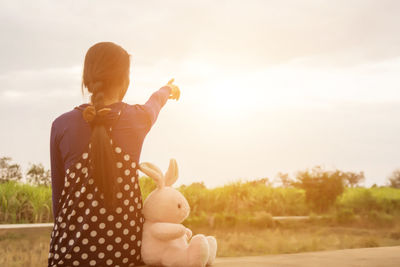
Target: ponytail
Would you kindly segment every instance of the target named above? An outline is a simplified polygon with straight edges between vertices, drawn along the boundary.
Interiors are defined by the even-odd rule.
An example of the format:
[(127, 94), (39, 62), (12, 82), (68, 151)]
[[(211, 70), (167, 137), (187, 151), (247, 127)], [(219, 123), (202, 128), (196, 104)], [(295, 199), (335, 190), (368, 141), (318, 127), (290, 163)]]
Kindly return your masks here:
[(91, 100), (92, 104), (85, 108), (83, 115), (84, 119), (89, 122), (92, 130), (90, 140), (90, 155), (91, 153), (90, 165), (92, 177), (104, 200), (104, 205), (111, 208), (116, 206), (116, 194), (119, 190), (119, 186), (116, 180), (118, 174), (118, 170), (116, 164), (116, 160), (108, 130), (105, 125), (105, 115), (111, 110), (104, 107), (104, 98), (117, 93), (123, 97), (124, 93), (111, 91), (122, 87), (122, 81), (129, 81), (130, 58), (128, 53), (121, 47), (111, 42), (102, 42), (94, 45), (89, 49), (85, 57), (82, 81), (82, 93), (85, 86), (91, 94)]
[[(104, 205), (110, 207), (115, 207), (116, 199), (116, 194), (118, 189), (118, 185), (115, 181), (115, 177), (117, 177), (118, 173), (116, 166), (116, 160), (109, 134), (104, 123), (104, 116), (111, 110), (104, 107), (104, 93), (95, 87), (94, 86), (91, 98), (93, 105), (90, 105), (84, 110), (83, 115), (84, 119), (89, 122), (91, 126), (90, 151), (91, 158), (90, 163), (91, 175), (95, 182), (95, 184), (98, 188), (100, 193), (104, 200)], [(101, 85), (97, 82), (97, 86)]]

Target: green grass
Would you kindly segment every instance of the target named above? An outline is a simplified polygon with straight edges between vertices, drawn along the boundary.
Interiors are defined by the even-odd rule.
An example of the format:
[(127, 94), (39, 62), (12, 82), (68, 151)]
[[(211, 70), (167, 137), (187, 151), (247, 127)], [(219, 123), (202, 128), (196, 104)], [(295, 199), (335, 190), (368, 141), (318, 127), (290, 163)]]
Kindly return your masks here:
[(398, 189), (387, 187), (381, 188), (347, 188), (343, 195), (340, 196), (337, 200), (337, 204), (338, 208), (345, 208), (353, 210), (356, 213), (367, 213), (374, 210), (391, 214), (400, 212), (400, 189)]
[[(244, 225), (207, 227), (203, 226), (192, 227), (194, 235), (198, 233), (217, 236), (218, 244), (218, 257), (235, 256), (245, 256), (292, 253), (329, 250), (386, 246), (400, 246), (400, 218), (391, 226), (370, 228), (360, 225), (344, 226), (337, 224), (333, 218), (324, 218), (309, 221), (277, 223), (273, 225), (255, 228)], [(51, 229), (24, 229), (0, 230), (0, 266), (46, 266), (49, 246)]]
[[(191, 207), (191, 214), (188, 221), (199, 224), (213, 220), (219, 224), (223, 220), (245, 222), (247, 217), (251, 219), (249, 223), (256, 225), (262, 216), (282, 216), (313, 215), (312, 211), (305, 201), (305, 191), (297, 188), (274, 188), (258, 182), (242, 182), (238, 181), (224, 186), (210, 189), (201, 184), (197, 183), (187, 186), (182, 186), (178, 188), (186, 197)], [(0, 184), (0, 223), (30, 223), (51, 222), (53, 218), (51, 198), (51, 188), (40, 186), (34, 186), (12, 182)], [(328, 213), (336, 215), (339, 221), (348, 222), (355, 220), (359, 216), (373, 220), (389, 221), (391, 216), (396, 216), (400, 214), (400, 189), (382, 187), (384, 188), (347, 188), (343, 194), (338, 198), (335, 205)], [(155, 188), (154, 182), (146, 177), (140, 177), (141, 190), (144, 198)]]
[[(178, 189), (185, 195), (192, 209), (191, 216), (183, 223), (197, 233), (202, 233), (216, 236), (219, 244), (218, 256), (242, 256), (289, 253), (354, 248), (400, 245), (400, 190), (391, 188), (348, 188), (337, 200), (335, 206), (320, 218), (313, 214), (305, 202), (304, 190), (293, 188), (272, 188), (259, 183), (237, 182), (220, 187), (210, 189), (201, 184), (193, 184), (189, 186), (182, 186)], [(51, 188), (12, 183), (0, 184), (0, 223), (35, 223), (52, 221)], [(46, 266), (51, 228), (47, 229), (30, 229), (0, 230), (0, 266)], [(277, 222), (272, 219), (272, 215), (310, 215), (310, 220), (303, 222)], [(142, 194), (144, 198), (156, 187), (149, 178), (140, 178)]]
[(34, 223), (49, 222), (53, 220), (52, 209), (51, 189), (43, 186), (31, 186), (31, 185), (14, 182), (0, 183), (0, 223)]

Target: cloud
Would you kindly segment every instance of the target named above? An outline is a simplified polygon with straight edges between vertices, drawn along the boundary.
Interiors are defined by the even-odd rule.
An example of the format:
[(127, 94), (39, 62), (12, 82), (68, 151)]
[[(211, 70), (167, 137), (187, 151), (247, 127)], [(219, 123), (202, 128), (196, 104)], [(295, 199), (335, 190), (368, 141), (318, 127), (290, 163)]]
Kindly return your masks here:
[(10, 155), (18, 162), (43, 162), (48, 167), (48, 141), (51, 121), (57, 116), (84, 102), (80, 93), (81, 70), (86, 50), (96, 42), (107, 40), (120, 44), (133, 55), (132, 82), (126, 98), (128, 103), (143, 103), (151, 93), (174, 76), (182, 89), (181, 102), (168, 104), (146, 140), (142, 158), (166, 167), (169, 157), (176, 157), (182, 171), (182, 183), (189, 183), (197, 179), (213, 185), (242, 177), (255, 178), (275, 175), (279, 171), (291, 172), (318, 164), (359, 171), (365, 169), (368, 181), (382, 183), (385, 175), (396, 167), (399, 127), (396, 118), (400, 116), (398, 71), (400, 64), (400, 36), (398, 32), (400, 2), (396, 1), (222, 1), (73, 1), (9, 1), (0, 2), (0, 29), (2, 36), (0, 48), (0, 123), (8, 129), (0, 132), (0, 146), (4, 155)]
[[(32, 97), (38, 97), (42, 96), (47, 97), (57, 97), (64, 96), (69, 94), (76, 95), (76, 88), (79, 88), (81, 75), (82, 71), (82, 67), (76, 66), (77, 67), (65, 68), (37, 69), (15, 71), (11, 71), (1, 74), (0, 75), (0, 84), (2, 85), (0, 89), (0, 94), (6, 97), (9, 95), (12, 96), (15, 94), (28, 97), (32, 100)], [(65, 90), (72, 88), (74, 90)]]
[(0, 72), (18, 69), (68, 67), (82, 64), (85, 52), (95, 42), (109, 40), (119, 43), (133, 54), (137, 64), (153, 64), (159, 60), (170, 59), (178, 62), (189, 56), (197, 56), (216, 64), (236, 66), (236, 68), (250, 68), (285, 62), (298, 58), (316, 56), (322, 65), (349, 65), (372, 61), (378, 61), (399, 56), (400, 37), (397, 33), (400, 18), (397, 13), (400, 6), (399, 1), (357, 1), (335, 2), (308, 1), (304, 2), (292, 1), (249, 1), (245, 4), (241, 1), (161, 1), (115, 1), (111, 4), (107, 1), (56, 2), (52, 1), (9, 1), (1, 2), (0, 16), (2, 39), (0, 46), (1, 55)]

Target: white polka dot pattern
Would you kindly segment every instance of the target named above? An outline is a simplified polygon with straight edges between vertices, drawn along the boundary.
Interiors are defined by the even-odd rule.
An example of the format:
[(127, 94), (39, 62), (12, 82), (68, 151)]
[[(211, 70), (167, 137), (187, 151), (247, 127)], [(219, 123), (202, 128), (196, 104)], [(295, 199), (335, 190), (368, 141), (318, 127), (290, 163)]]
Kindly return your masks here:
[(119, 189), (115, 193), (117, 201), (114, 209), (110, 210), (104, 206), (104, 194), (97, 188), (95, 178), (91, 175), (89, 166), (90, 160), (90, 143), (88, 150), (82, 153), (78, 160), (65, 171), (64, 185), (59, 202), (60, 206), (51, 235), (50, 250), (48, 256), (48, 266), (137, 266), (143, 264), (140, 256), (141, 232), (144, 221), (141, 211), (142, 199), (138, 181), (137, 165), (133, 156), (124, 152), (121, 147), (116, 146), (115, 142), (111, 142), (117, 159), (116, 164), (119, 175), (115, 178)]

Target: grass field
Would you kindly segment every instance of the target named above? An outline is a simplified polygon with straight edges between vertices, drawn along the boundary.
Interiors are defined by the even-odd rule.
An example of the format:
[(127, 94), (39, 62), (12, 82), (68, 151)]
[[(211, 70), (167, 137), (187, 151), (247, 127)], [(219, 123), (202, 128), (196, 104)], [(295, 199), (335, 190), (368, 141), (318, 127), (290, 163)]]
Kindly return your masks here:
[(24, 266), (47, 266), (47, 259), (49, 248), (51, 228), (40, 228), (38, 229), (34, 228), (32, 229), (26, 229), (0, 230), (0, 266), (13, 266), (17, 267)]
[[(210, 189), (201, 184), (193, 184), (189, 186), (181, 186), (179, 189), (187, 198), (192, 210), (191, 214), (184, 224), (195, 232), (216, 236), (219, 244), (218, 256), (244, 256), (288, 253), (355, 248), (400, 245), (400, 189), (388, 188), (347, 188), (332, 207), (323, 214), (314, 214), (306, 203), (304, 190), (297, 188), (275, 188), (258, 183), (244, 183), (238, 182), (221, 187)], [(15, 183), (2, 183), (0, 187), (0, 223), (28, 223), (51, 222), (53, 217), (51, 203), (51, 188), (39, 187)], [(51, 229), (0, 230), (0, 266), (46, 266)], [(289, 216), (293, 215), (310, 215), (310, 220), (293, 222), (275, 222), (271, 216)], [(141, 189), (144, 197), (155, 188), (151, 179), (141, 178)]]
[[(358, 226), (354, 225), (344, 226), (335, 224), (329, 225), (325, 220), (307, 222), (285, 222), (274, 226), (255, 229), (241, 226), (226, 228), (218, 228), (212, 229), (205, 227), (193, 228), (194, 233), (202, 233), (216, 236), (219, 248), (218, 257), (233, 256), (243, 256), (290, 253), (342, 249), (400, 245), (400, 223), (396, 223), (384, 227)], [(8, 230), (0, 230), (0, 266), (46, 266), (51, 229), (40, 229)]]
[(315, 251), (345, 249), (350, 248), (358, 248), (400, 245), (400, 224), (396, 226), (381, 228), (367, 228), (336, 226), (330, 226), (316, 225), (297, 222), (289, 227), (282, 226), (274, 228), (258, 229), (241, 229), (229, 231), (223, 230), (216, 230), (212, 231), (205, 229), (199, 232), (212, 234), (216, 236), (219, 242), (219, 247), (218, 256), (245, 256), (275, 254), (294, 253)]
[[(310, 215), (314, 213), (306, 203), (304, 190), (297, 188), (273, 188), (262, 183), (242, 182), (235, 182), (224, 186), (210, 189), (201, 184), (184, 185), (178, 188), (187, 198), (191, 208), (190, 220), (197, 221), (202, 224), (212, 216), (218, 221), (225, 220), (238, 220), (255, 216), (266, 213), (273, 216), (287, 216)], [(12, 182), (7, 183), (0, 183), (0, 223), (32, 223), (51, 222), (53, 219), (51, 197), (51, 187), (34, 186)], [(338, 212), (344, 217), (352, 217), (373, 212), (390, 216), (400, 213), (400, 189), (383, 187), (379, 188), (347, 188), (343, 194), (337, 199), (336, 204), (327, 212), (331, 213)], [(156, 187), (150, 178), (140, 177), (140, 183), (143, 199)]]

